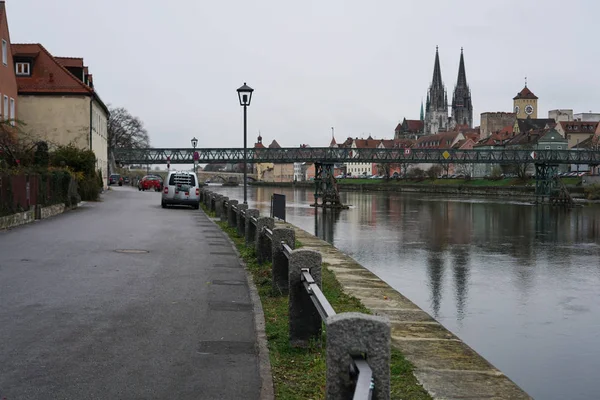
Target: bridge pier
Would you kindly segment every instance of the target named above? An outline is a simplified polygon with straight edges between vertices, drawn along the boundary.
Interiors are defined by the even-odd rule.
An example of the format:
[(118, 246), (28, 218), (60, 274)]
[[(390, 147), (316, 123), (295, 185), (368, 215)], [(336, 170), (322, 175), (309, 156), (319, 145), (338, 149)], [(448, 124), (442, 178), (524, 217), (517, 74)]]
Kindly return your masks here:
[(315, 191), (314, 195), (315, 201), (311, 206), (315, 207), (344, 209), (348, 209), (349, 207), (342, 204), (339, 195), (339, 191), (334, 174), (334, 163), (327, 163), (315, 162)]
[(547, 197), (548, 201), (554, 190), (556, 190), (556, 179), (558, 168), (558, 164), (535, 163), (536, 172), (535, 177), (535, 193), (536, 203), (543, 203)]

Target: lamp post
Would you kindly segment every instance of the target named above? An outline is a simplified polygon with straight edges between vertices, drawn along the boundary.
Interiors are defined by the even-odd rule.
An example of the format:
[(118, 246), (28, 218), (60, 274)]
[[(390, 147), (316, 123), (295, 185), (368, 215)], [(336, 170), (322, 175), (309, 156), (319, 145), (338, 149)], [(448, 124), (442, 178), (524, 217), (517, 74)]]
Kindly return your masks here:
[(195, 151), (198, 141), (198, 139), (194, 137), (195, 138), (191, 139), (191, 143), (194, 150), (193, 157), (193, 164), (194, 174), (198, 173), (196, 171), (196, 151)]
[(243, 187), (243, 204), (247, 204), (247, 107), (250, 106), (253, 90), (255, 90), (248, 86), (244, 81), (244, 85), (237, 89), (240, 106), (244, 106), (244, 124), (243, 159), (244, 164), (243, 169), (243, 180), (244, 178)]

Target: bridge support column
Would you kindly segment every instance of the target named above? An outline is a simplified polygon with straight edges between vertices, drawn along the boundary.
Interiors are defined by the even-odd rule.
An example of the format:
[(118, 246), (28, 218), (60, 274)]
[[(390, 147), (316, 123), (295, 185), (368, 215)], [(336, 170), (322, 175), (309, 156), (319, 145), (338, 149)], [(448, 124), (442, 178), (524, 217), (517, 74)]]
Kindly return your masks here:
[(339, 192), (336, 180), (334, 174), (334, 163), (325, 163), (315, 162), (315, 192), (314, 196), (316, 201), (310, 206), (328, 208), (346, 209), (349, 207), (342, 204), (339, 196)]
[(536, 203), (543, 203), (547, 197), (549, 200), (554, 191), (557, 189), (556, 184), (556, 180), (558, 165), (553, 165), (542, 163), (536, 163), (535, 166), (536, 170), (535, 183), (535, 191)]

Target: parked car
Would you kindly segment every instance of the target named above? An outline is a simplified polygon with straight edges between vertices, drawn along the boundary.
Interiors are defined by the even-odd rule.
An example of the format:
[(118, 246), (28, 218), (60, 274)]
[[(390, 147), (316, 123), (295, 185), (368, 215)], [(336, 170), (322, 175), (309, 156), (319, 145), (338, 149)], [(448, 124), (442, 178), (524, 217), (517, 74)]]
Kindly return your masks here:
[(120, 174), (112, 174), (109, 176), (108, 185), (118, 184), (120, 180)]
[(162, 183), (159, 177), (151, 175), (146, 175), (139, 181), (138, 186), (138, 190), (141, 191), (150, 190), (161, 191), (162, 185)]
[(125, 184), (129, 184), (130, 182), (130, 178), (126, 176), (127, 177), (123, 177), (123, 183)]
[(162, 192), (161, 207), (165, 208), (169, 205), (187, 205), (191, 206), (195, 209), (199, 209), (200, 190), (196, 175), (192, 172), (180, 171), (170, 171), (167, 177), (166, 183)]

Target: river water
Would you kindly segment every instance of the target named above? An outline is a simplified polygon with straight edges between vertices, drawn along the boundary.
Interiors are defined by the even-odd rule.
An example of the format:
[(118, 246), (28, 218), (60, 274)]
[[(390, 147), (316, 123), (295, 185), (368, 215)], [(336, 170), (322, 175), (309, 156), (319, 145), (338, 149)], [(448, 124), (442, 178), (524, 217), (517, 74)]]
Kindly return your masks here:
[[(313, 199), (312, 189), (257, 188), (250, 186), (248, 190), (249, 207), (260, 209), (262, 215), (269, 215), (271, 193), (286, 194), (287, 221), (322, 238), (353, 258), (410, 299), (481, 354), (536, 399), (600, 399), (600, 206), (589, 206), (568, 210), (532, 206), (527, 203), (507, 200), (460, 198), (446, 198), (434, 195), (376, 192), (345, 192), (341, 194), (343, 203), (351, 205), (349, 210), (322, 213), (309, 206)], [(239, 200), (243, 198), (242, 187), (211, 186), (212, 190)]]

